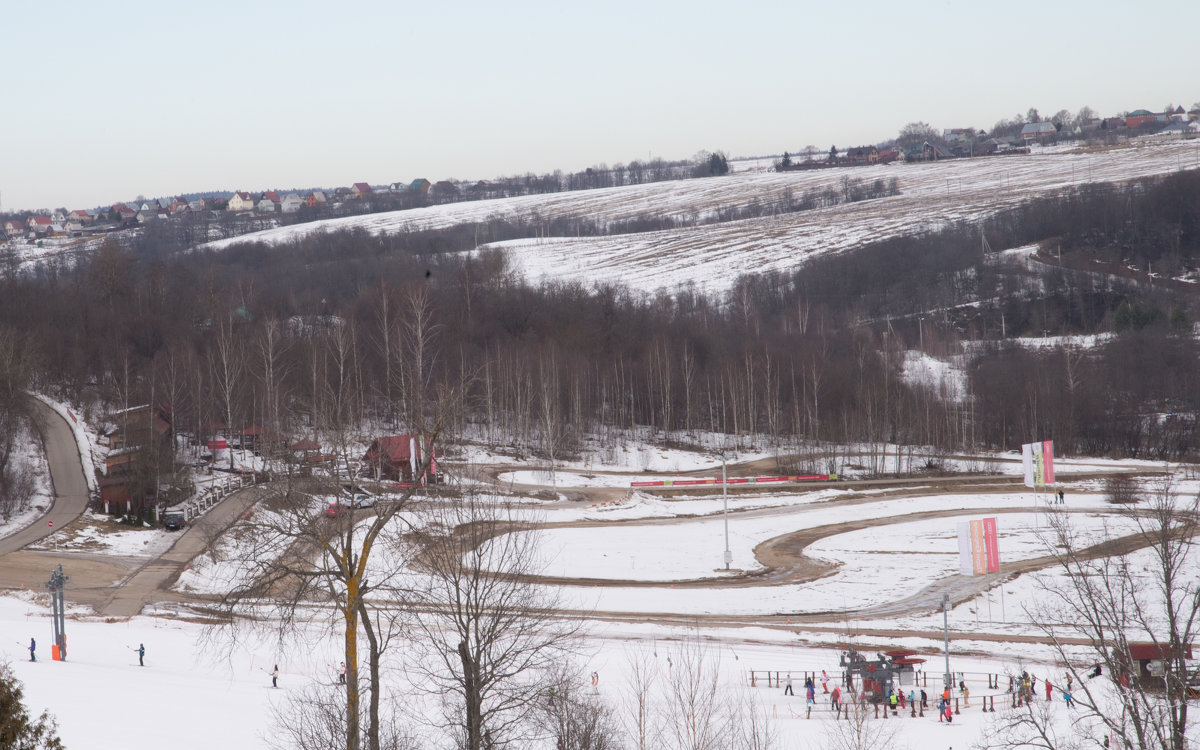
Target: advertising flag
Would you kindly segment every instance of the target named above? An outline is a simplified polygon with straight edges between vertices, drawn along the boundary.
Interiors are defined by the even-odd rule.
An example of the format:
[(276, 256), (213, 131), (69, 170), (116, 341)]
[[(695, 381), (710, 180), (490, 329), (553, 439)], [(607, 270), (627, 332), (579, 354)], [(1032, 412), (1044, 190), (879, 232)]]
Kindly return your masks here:
[(987, 569), (984, 540), (984, 530), (982, 520), (970, 520), (970, 531), (972, 562), (972, 574), (977, 575), (986, 573)]
[(959, 571), (961, 575), (970, 576), (974, 574), (974, 566), (972, 558), (969, 522), (964, 521), (958, 523), (959, 563)]
[(1053, 451), (1053, 441), (1043, 441), (1041, 453), (1042, 461), (1042, 485), (1054, 484)]
[(989, 517), (982, 520), (984, 541), (986, 560), (986, 572), (999, 572), (999, 560), (996, 517)]
[(1025, 486), (1039, 488), (1054, 483), (1053, 454), (1053, 441), (1042, 441), (1022, 445), (1022, 458)]

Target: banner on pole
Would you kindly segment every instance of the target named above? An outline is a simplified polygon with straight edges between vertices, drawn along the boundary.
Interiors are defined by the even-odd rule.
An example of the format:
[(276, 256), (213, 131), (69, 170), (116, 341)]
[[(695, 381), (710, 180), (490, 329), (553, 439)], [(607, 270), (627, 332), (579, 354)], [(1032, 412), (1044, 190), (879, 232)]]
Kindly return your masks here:
[(1053, 451), (1053, 441), (1042, 441), (1022, 445), (1022, 458), (1025, 486), (1033, 488), (1040, 488), (1048, 484), (1054, 484)]
[(991, 517), (982, 519), (957, 522), (959, 552), (959, 574), (966, 576), (981, 575), (986, 573), (999, 571), (999, 557), (996, 518)]
[(986, 572), (999, 572), (999, 560), (997, 530), (997, 525), (995, 516), (982, 519), (986, 562)]
[(959, 565), (959, 571), (961, 575), (970, 576), (974, 574), (971, 550), (971, 543), (969, 525), (967, 521), (958, 522)]

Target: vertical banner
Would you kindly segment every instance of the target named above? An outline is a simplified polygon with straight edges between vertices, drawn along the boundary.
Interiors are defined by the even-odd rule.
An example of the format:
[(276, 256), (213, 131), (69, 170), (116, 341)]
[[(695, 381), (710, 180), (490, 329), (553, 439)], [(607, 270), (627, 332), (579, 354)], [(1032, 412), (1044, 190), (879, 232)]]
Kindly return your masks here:
[(965, 521), (958, 523), (959, 563), (959, 571), (961, 575), (970, 576), (974, 574), (974, 569), (971, 552), (971, 545), (969, 523)]
[(1053, 461), (1053, 441), (1043, 441), (1041, 453), (1042, 459), (1042, 485), (1050, 485), (1055, 483)]
[(1031, 488), (1035, 487), (1035, 469), (1033, 453), (1033, 444), (1022, 444), (1022, 461), (1025, 486)]
[(1041, 441), (1022, 445), (1022, 460), (1025, 486), (1033, 488), (1040, 488), (1048, 484), (1054, 484), (1053, 451), (1053, 441)]
[(995, 516), (982, 519), (984, 543), (986, 560), (986, 572), (999, 572), (999, 560), (997, 530), (997, 525)]
[(972, 570), (973, 574), (978, 575), (986, 573), (987, 569), (984, 540), (984, 535), (983, 522), (977, 519), (969, 521), (970, 529), (971, 552)]

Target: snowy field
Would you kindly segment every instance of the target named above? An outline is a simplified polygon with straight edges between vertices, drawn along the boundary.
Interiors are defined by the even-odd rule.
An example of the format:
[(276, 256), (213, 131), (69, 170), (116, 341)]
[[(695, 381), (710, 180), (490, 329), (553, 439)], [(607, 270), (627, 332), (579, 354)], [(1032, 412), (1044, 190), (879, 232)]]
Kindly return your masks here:
[(1200, 143), (1183, 141), (1166, 143), (1135, 142), (1107, 150), (1085, 151), (1050, 150), (1030, 155), (782, 173), (745, 170), (721, 177), (453, 204), (282, 227), (208, 244), (215, 249), (243, 241), (288, 242), (318, 231), (360, 227), (375, 234), (444, 227), (467, 222), (485, 222), (491, 217), (586, 217), (602, 223), (647, 215), (702, 219), (722, 208), (747, 206), (752, 201), (775, 201), (787, 191), (799, 195), (810, 190), (839, 189), (843, 179), (898, 179), (901, 195), (811, 211), (650, 233), (600, 237), (547, 237), (489, 244), (506, 250), (527, 278), (622, 284), (649, 291), (692, 283), (712, 291), (725, 290), (740, 273), (792, 269), (813, 255), (848, 249), (861, 242), (932, 229), (950, 222), (974, 220), (1032, 197), (1087, 182), (1118, 181), (1200, 167)]

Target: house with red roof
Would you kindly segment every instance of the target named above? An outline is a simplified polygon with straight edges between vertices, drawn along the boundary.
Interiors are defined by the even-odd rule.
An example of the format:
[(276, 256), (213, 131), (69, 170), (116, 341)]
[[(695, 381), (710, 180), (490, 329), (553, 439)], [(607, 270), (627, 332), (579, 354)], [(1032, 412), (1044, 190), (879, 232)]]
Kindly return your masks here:
[(438, 470), (436, 460), (438, 454), (432, 443), (430, 436), (423, 434), (389, 436), (378, 438), (372, 442), (362, 460), (377, 479), (389, 479), (399, 482), (411, 482), (427, 459), (429, 463), (426, 473), (421, 476), (421, 481), (437, 482)]
[(359, 198), (370, 195), (373, 191), (369, 184), (362, 182), (358, 182), (353, 184), (350, 192), (354, 197)]
[(3, 229), (8, 238), (12, 238), (25, 235), (28, 229), (27, 222), (21, 219), (12, 219), (5, 221)]
[(44, 234), (50, 232), (52, 228), (53, 222), (51, 216), (32, 216), (27, 219), (26, 226), (31, 231), (40, 234)]

